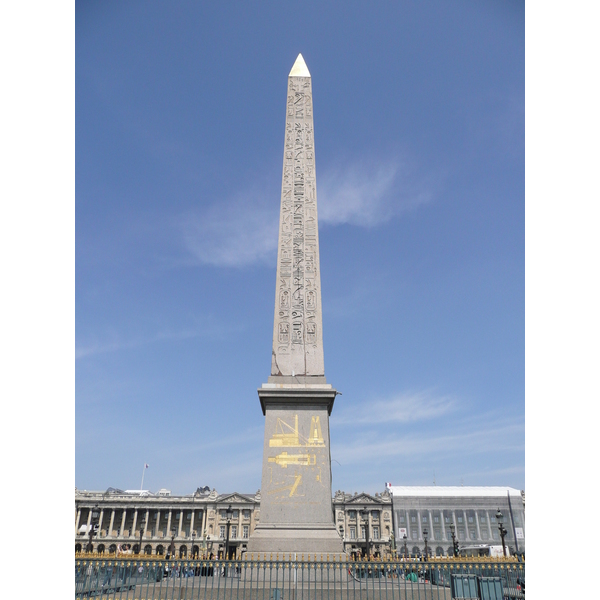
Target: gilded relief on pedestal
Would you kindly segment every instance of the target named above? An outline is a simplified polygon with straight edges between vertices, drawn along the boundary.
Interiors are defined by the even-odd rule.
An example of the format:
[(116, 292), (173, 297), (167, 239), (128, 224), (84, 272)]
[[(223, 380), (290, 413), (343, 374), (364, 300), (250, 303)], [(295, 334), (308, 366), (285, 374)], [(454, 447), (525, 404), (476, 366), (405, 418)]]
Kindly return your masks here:
[(317, 446), (324, 447), (325, 443), (322, 434), (320, 420), (320, 416), (312, 416), (308, 438), (301, 435), (298, 428), (298, 415), (293, 416), (295, 420), (293, 427), (280, 418), (277, 419), (276, 431), (269, 440), (269, 447), (313, 447)]
[[(273, 495), (275, 503), (289, 503), (291, 497), (294, 502), (305, 502), (299, 499), (304, 496), (303, 485), (313, 486), (317, 484), (323, 486), (322, 473), (327, 466), (326, 453), (327, 449), (321, 426), (321, 419), (319, 415), (311, 415), (307, 435), (302, 434), (299, 425), (299, 415), (295, 413), (293, 425), (278, 417), (275, 425), (275, 429), (269, 439), (269, 447), (282, 449), (274, 455), (267, 457), (267, 462), (271, 463), (270, 470), (270, 480), (266, 489), (267, 494)], [(295, 448), (302, 449), (299, 451), (287, 450)]]

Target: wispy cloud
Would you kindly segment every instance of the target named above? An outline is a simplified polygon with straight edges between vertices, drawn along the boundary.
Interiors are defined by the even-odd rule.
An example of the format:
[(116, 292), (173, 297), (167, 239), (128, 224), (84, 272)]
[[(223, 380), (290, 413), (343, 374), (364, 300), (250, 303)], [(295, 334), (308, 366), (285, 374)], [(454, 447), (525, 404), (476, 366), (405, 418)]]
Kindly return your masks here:
[(75, 358), (79, 359), (103, 353), (113, 352), (125, 349), (131, 349), (140, 347), (145, 345), (169, 341), (178, 341), (202, 337), (222, 337), (230, 334), (234, 332), (235, 328), (230, 325), (226, 326), (215, 322), (211, 319), (206, 319), (203, 323), (190, 328), (176, 330), (166, 329), (151, 335), (141, 336), (125, 339), (120, 335), (114, 334), (110, 340), (88, 342), (76, 345)]
[(524, 430), (522, 421), (495, 422), (482, 425), (475, 430), (466, 430), (453, 422), (451, 432), (445, 434), (432, 427), (430, 431), (419, 428), (418, 432), (402, 434), (396, 432), (384, 435), (380, 432), (370, 432), (352, 437), (352, 441), (332, 445), (332, 455), (343, 463), (378, 461), (390, 459), (432, 456), (438, 456), (442, 452), (446, 458), (453, 456), (472, 456), (478, 454), (505, 452), (521, 452), (524, 447)]
[(415, 422), (440, 417), (455, 409), (456, 403), (454, 399), (448, 396), (435, 395), (432, 391), (421, 391), (419, 392), (405, 392), (397, 394), (390, 398), (372, 401), (368, 403), (368, 411), (364, 406), (346, 408), (341, 410), (336, 417), (335, 421), (337, 425), (355, 425), (374, 424), (390, 422), (401, 423)]
[(431, 199), (430, 191), (417, 188), (410, 177), (408, 167), (398, 159), (391, 159), (381, 163), (357, 162), (337, 168), (329, 168), (318, 181), (319, 220), (323, 224), (337, 225), (345, 223), (366, 227), (373, 227), (388, 220)]
[(276, 202), (267, 204), (265, 200), (266, 194), (257, 192), (251, 192), (221, 204), (216, 204), (201, 212), (190, 212), (180, 217), (179, 226), (183, 234), (184, 246), (197, 262), (215, 266), (240, 267), (270, 259), (276, 250), (278, 235), (278, 213), (279, 207)]
[[(251, 189), (202, 211), (189, 212), (177, 218), (177, 226), (182, 234), (184, 246), (196, 262), (215, 266), (238, 267), (261, 262), (272, 262), (277, 247), (279, 212), (278, 191)], [(432, 194), (412, 181), (407, 166), (400, 159), (389, 159), (382, 162), (356, 162), (325, 170), (322, 176), (317, 176), (317, 187), (319, 222), (321, 226), (347, 224), (364, 227), (373, 227), (429, 200)]]

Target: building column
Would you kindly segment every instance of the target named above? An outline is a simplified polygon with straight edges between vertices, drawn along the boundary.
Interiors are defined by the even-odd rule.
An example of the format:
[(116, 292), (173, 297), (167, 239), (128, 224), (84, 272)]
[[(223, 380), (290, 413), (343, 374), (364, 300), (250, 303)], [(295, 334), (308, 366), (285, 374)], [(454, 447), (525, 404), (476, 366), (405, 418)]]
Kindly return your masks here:
[(182, 508), (179, 512), (179, 520), (178, 533), (178, 537), (181, 537), (182, 525), (183, 524), (184, 512)]
[(434, 524), (431, 510), (429, 508), (427, 511), (429, 522), (428, 526), (429, 532), (429, 547), (431, 551), (432, 556), (435, 556), (435, 545)]
[(136, 508), (135, 507), (134, 514), (133, 522), (132, 524), (132, 528), (130, 532), (130, 537), (135, 537), (135, 530), (137, 522), (138, 509)]
[(491, 524), (488, 512), (486, 509), (486, 521), (490, 543), (490, 545), (493, 545), (494, 540), (491, 528)]
[(201, 535), (204, 539), (204, 535), (206, 527), (206, 514), (207, 512), (205, 507), (202, 511), (202, 520), (201, 531)]
[(103, 517), (104, 509), (103, 507), (100, 511), (98, 526), (98, 537), (100, 536), (102, 527)]
[(475, 510), (475, 516), (476, 526), (477, 536), (478, 540), (481, 540), (481, 534), (479, 520), (480, 522), (480, 516), (477, 510)]
[(458, 530), (457, 523), (456, 514), (454, 510), (452, 510), (451, 513), (452, 523), (454, 524), (455, 530), (455, 535), (457, 541), (458, 539)]
[(115, 509), (113, 508), (111, 513), (111, 517), (110, 522), (108, 534), (110, 536), (112, 536), (113, 526), (115, 513)]
[(158, 537), (158, 533), (160, 528), (160, 522), (161, 512), (159, 509), (157, 512), (156, 521), (156, 525), (155, 536), (153, 537)]
[(89, 535), (91, 522), (92, 513), (92, 509), (90, 506), (88, 513), (87, 525), (86, 530), (86, 535), (90, 536)]
[(172, 509), (169, 509), (167, 525), (167, 537), (170, 537), (171, 535), (171, 523), (172, 513)]
[(417, 525), (418, 537), (418, 541), (422, 540), (422, 531), (421, 516), (421, 512), (417, 510)]
[(124, 528), (126, 519), (126, 513), (127, 509), (124, 508), (123, 511), (122, 515), (121, 524), (120, 528), (119, 537), (123, 537), (124, 532)]
[[(445, 524), (445, 519), (444, 510), (440, 508), (441, 529), (442, 531), (442, 539), (444, 543), (447, 541), (446, 535)], [(442, 546), (443, 548), (443, 544), (441, 544)]]
[(195, 513), (195, 509), (192, 509), (191, 513), (190, 528), (190, 539), (194, 540), (193, 539), (192, 532), (193, 532), (194, 524)]
[(205, 553), (208, 551), (207, 548), (207, 544), (205, 547), (204, 539), (205, 541), (204, 534), (205, 536), (206, 524), (206, 511), (207, 513), (206, 506), (202, 509), (202, 513), (201, 528), (200, 536), (202, 539), (202, 544), (200, 544), (200, 547), (201, 553)]
[(77, 536), (78, 531), (81, 514), (81, 508), (78, 508), (77, 512), (75, 529), (75, 533)]
[[(143, 538), (141, 539), (145, 539), (146, 538), (147, 530), (149, 519), (149, 509), (146, 510), (146, 511), (144, 527), (143, 534)], [(141, 554), (141, 550), (140, 548), (140, 552)]]
[(456, 511), (454, 510), (453, 509), (452, 514), (453, 522), (455, 526), (455, 531), (456, 539), (459, 540), (458, 522), (457, 520)]

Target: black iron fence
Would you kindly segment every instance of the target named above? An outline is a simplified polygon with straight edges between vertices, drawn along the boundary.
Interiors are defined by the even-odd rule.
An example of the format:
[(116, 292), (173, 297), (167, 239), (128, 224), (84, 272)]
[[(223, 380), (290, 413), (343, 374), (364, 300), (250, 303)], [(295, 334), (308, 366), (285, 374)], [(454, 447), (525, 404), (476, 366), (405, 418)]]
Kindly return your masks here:
[(161, 557), (139, 556), (75, 555), (75, 600), (98, 598), (132, 600), (347, 600), (442, 600), (462, 599), (499, 600), (525, 598), (525, 564), (514, 559), (432, 559), (426, 562), (408, 560), (372, 561), (306, 560), (251, 559), (226, 561), (216, 560), (166, 560)]

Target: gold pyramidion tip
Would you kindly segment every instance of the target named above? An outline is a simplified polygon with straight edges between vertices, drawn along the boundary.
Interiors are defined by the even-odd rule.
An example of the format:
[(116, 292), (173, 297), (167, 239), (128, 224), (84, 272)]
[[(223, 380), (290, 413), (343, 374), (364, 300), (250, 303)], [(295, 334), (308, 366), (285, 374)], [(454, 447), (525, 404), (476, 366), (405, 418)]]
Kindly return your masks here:
[(289, 77), (311, 77), (305, 62), (301, 54), (299, 54), (289, 74)]

